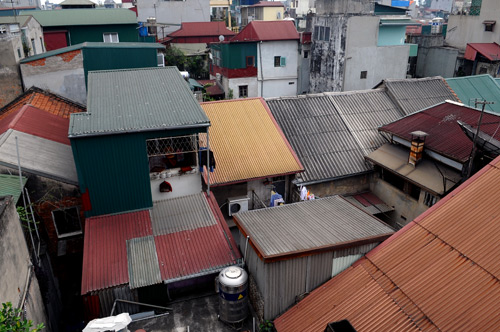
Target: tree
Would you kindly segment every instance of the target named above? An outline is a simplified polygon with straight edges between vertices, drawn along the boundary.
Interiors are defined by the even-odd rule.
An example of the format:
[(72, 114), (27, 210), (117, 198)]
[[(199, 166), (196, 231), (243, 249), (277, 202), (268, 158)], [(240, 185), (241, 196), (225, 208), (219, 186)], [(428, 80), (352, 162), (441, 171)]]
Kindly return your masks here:
[(37, 325), (36, 328), (32, 329), (31, 328), (33, 324), (31, 320), (21, 319), (21, 309), (13, 309), (11, 302), (5, 302), (7, 303), (2, 303), (2, 307), (0, 313), (0, 332), (37, 332), (45, 327), (43, 323)]
[(173, 46), (169, 46), (165, 51), (165, 64), (169, 66), (175, 66), (181, 71), (185, 71), (186, 57), (183, 52), (179, 49)]

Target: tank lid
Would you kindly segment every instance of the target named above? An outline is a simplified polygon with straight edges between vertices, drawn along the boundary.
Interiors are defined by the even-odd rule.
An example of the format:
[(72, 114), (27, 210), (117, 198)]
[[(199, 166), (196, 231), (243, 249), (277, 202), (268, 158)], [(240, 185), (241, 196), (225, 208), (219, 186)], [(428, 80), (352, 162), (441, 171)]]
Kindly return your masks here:
[(233, 279), (239, 278), (242, 274), (242, 270), (240, 268), (236, 267), (230, 267), (226, 269), (225, 274), (226, 277)]

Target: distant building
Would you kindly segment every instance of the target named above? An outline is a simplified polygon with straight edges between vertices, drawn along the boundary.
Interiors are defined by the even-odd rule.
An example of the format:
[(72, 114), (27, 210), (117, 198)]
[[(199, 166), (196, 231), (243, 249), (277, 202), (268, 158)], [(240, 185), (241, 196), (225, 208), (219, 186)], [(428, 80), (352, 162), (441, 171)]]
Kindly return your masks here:
[(88, 9), (97, 7), (95, 3), (89, 0), (65, 0), (58, 5), (60, 5), (62, 9), (79, 9), (86, 8)]
[(244, 27), (253, 21), (273, 21), (280, 20), (284, 19), (284, 6), (282, 2), (278, 1), (262, 1), (250, 6), (242, 6), (240, 10), (241, 10), (241, 26)]

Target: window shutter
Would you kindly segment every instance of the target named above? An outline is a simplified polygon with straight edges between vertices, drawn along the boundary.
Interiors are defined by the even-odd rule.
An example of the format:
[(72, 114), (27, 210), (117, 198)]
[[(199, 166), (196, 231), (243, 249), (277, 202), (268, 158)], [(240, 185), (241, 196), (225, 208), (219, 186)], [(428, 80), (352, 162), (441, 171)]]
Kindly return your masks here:
[(286, 65), (286, 59), (285, 57), (281, 57), (280, 59), (280, 63), (281, 67), (285, 67)]

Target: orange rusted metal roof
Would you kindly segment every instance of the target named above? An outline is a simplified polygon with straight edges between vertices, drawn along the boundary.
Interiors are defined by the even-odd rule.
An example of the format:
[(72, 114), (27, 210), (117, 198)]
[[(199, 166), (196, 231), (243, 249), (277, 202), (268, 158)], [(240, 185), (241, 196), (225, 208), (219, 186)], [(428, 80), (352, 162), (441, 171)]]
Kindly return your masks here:
[(1, 119), (18, 110), (25, 105), (30, 105), (42, 110), (63, 118), (69, 119), (71, 113), (84, 112), (86, 111), (85, 106), (55, 94), (35, 87), (32, 87), (11, 102), (0, 109), (0, 119)]
[(216, 162), (216, 167), (214, 172), (210, 174), (210, 184), (215, 185), (228, 184), (262, 178), (291, 174), (303, 171), (303, 167), (272, 115), (265, 101), (260, 97), (227, 101), (202, 103), (201, 105), (210, 120), (211, 124), (209, 131), (210, 148), (213, 150)]
[(275, 325), (278, 331), (323, 331), (329, 322), (347, 319), (358, 332), (367, 331), (500, 331), (500, 318), (498, 307), (500, 300), (500, 206), (497, 201), (497, 195), (500, 184), (500, 156), (431, 208), (373, 250), (345, 271), (320, 287), (276, 320)]

